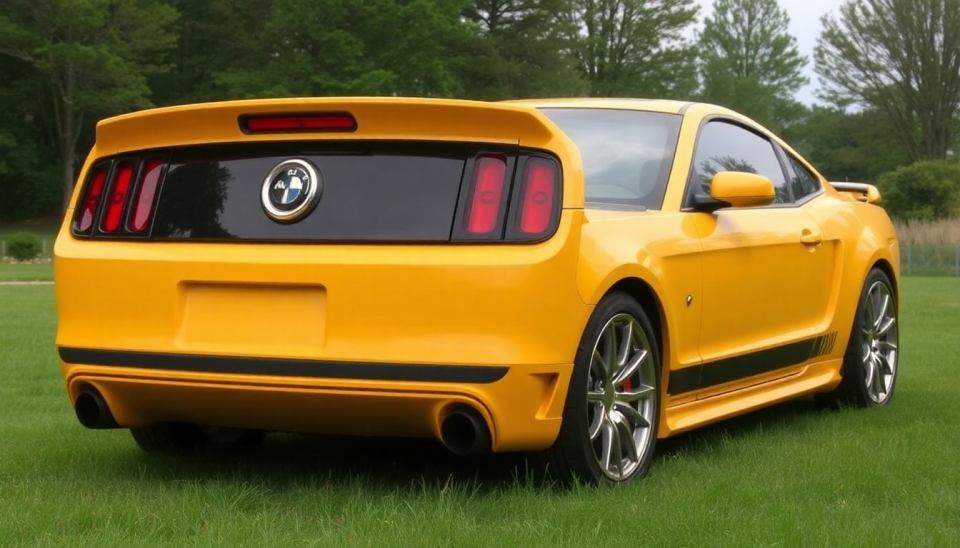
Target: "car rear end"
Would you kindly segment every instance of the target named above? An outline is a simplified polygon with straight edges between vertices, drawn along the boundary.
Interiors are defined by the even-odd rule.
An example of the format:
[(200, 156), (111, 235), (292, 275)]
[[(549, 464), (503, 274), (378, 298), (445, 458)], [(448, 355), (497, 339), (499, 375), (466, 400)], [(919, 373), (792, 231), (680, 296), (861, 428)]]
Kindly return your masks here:
[[(159, 109), (102, 121), (54, 250), (58, 319), (57, 347), (70, 399), (86, 427), (130, 427), (177, 422), (246, 429), (454, 438), (452, 449), (526, 450), (547, 447), (557, 435), (575, 350), (590, 310), (577, 293), (576, 273), (583, 200), (576, 147), (533, 107), (438, 100), (389, 99), (239, 101)], [(472, 447), (461, 437), (472, 429), (489, 432), (489, 447)]]

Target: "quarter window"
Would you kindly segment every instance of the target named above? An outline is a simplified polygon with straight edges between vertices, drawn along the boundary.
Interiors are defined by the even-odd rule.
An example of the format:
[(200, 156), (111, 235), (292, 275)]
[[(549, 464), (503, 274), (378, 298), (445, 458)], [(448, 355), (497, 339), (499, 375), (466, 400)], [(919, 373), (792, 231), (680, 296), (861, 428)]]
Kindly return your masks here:
[(791, 178), (792, 176), (791, 187), (795, 200), (799, 201), (805, 197), (816, 193), (822, 188), (817, 177), (812, 174), (807, 168), (793, 157), (789, 157), (789, 162), (791, 169)]
[(727, 171), (747, 172), (761, 175), (770, 179), (774, 184), (776, 195), (775, 203), (789, 203), (790, 199), (782, 167), (771, 142), (757, 134), (741, 127), (727, 122), (714, 121), (706, 124), (701, 131), (697, 146), (694, 167), (698, 182), (703, 192), (708, 193), (713, 176), (717, 173)]

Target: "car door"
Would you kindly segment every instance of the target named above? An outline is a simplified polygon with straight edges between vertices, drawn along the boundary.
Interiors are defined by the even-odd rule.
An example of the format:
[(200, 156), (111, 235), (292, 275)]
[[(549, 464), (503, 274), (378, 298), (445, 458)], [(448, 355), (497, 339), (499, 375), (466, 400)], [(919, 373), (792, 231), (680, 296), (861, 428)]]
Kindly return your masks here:
[(782, 163), (772, 142), (762, 135), (733, 122), (718, 119), (707, 122), (701, 129), (696, 147), (694, 167), (701, 192), (709, 192), (709, 183), (715, 173), (722, 171), (744, 171), (763, 175), (774, 183), (777, 198), (773, 205), (754, 208), (729, 208), (710, 213), (694, 213), (703, 251), (703, 303), (699, 347), (702, 360), (698, 397), (705, 397), (789, 375), (812, 356), (821, 342), (816, 339), (815, 323), (824, 301), (829, 297), (832, 254), (822, 246), (822, 233), (814, 219), (793, 200)]

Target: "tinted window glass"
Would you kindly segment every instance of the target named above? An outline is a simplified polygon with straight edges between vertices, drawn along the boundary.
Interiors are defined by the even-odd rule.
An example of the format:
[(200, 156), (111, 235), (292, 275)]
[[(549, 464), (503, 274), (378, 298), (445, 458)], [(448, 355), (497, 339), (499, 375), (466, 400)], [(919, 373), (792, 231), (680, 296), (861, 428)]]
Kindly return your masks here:
[[(171, 163), (158, 198), (152, 235), (156, 239), (259, 240), (288, 241), (449, 241), (468, 150), (452, 146), (425, 144), (405, 146), (391, 143), (358, 143), (263, 143), (230, 147), (191, 147), (171, 152)], [(323, 184), (316, 210), (295, 223), (282, 225), (268, 217), (261, 202), (261, 188), (265, 177), (273, 167), (291, 158), (300, 158), (314, 165)]]
[(595, 109), (563, 109), (547, 108), (542, 111), (561, 128), (576, 144), (582, 156), (585, 173), (585, 192), (587, 202), (595, 204), (621, 204), (642, 206), (651, 209), (659, 209), (662, 203), (677, 141), (681, 117), (677, 115), (625, 110)]
[(698, 141), (694, 166), (701, 186), (704, 192), (709, 193), (710, 183), (716, 173), (727, 171), (738, 171), (758, 174), (768, 178), (773, 182), (776, 192), (776, 203), (784, 203), (790, 200), (782, 168), (771, 143), (766, 139), (739, 126), (723, 122), (709, 122), (701, 131)]
[(807, 169), (798, 161), (792, 157), (788, 157), (791, 168), (792, 176), (791, 186), (795, 200), (799, 200), (806, 196), (813, 194), (819, 191), (821, 186), (819, 180)]

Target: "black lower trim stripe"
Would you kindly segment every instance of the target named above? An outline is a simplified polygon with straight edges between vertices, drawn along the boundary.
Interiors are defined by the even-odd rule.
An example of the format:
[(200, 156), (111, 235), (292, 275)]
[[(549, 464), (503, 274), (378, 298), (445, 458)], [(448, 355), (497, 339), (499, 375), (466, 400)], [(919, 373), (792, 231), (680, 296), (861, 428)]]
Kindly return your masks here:
[(140, 368), (178, 371), (231, 374), (249, 374), (279, 376), (361, 380), (435, 382), (478, 384), (489, 384), (502, 379), (510, 368), (502, 366), (468, 366), (347, 362), (289, 359), (217, 356), (122, 351), (59, 347), (59, 355), (63, 362), (73, 364)]
[(833, 349), (838, 334), (834, 332), (816, 337), (731, 358), (727, 358), (712, 362), (671, 372), (668, 387), (669, 394), (674, 395), (686, 393), (802, 364), (813, 358), (829, 354)]

